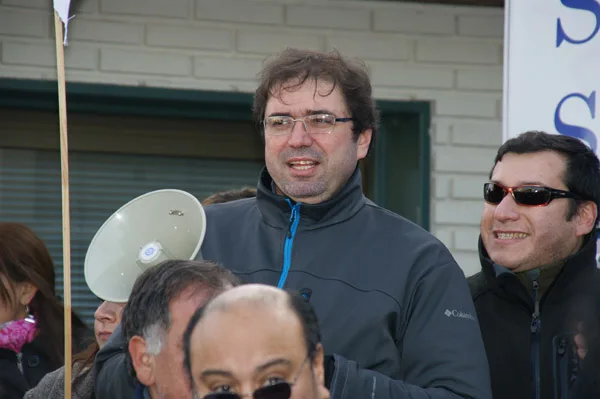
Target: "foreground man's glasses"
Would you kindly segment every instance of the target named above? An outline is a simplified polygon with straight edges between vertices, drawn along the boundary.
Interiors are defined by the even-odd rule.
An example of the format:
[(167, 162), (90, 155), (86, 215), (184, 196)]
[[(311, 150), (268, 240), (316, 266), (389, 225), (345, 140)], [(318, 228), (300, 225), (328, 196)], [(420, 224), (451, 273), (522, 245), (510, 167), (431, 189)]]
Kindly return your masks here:
[(310, 355), (305, 358), (296, 375), (291, 383), (286, 382), (282, 382), (262, 387), (256, 390), (252, 393), (240, 394), (233, 392), (220, 392), (207, 394), (201, 399), (240, 399), (244, 398), (263, 399), (290, 399), (293, 385), (297, 382), (305, 365), (311, 357)]

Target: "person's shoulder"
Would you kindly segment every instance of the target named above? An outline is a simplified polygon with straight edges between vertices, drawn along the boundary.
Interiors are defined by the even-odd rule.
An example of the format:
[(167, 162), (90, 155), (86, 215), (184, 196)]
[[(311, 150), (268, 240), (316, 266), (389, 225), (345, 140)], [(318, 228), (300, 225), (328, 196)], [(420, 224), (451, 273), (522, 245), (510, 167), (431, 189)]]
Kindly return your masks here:
[(222, 203), (208, 205), (204, 208), (208, 224), (215, 224), (221, 226), (227, 226), (233, 223), (237, 223), (242, 219), (244, 219), (255, 213), (258, 208), (256, 204), (256, 198), (246, 198)]
[(387, 251), (379, 256), (402, 260), (405, 266), (409, 266), (412, 278), (418, 279), (431, 275), (431, 271), (445, 273), (449, 276), (455, 276), (464, 279), (464, 273), (449, 249), (436, 235), (414, 222), (392, 211), (368, 201), (366, 209), (368, 219), (372, 220), (373, 232), (368, 235), (379, 241), (387, 244)]
[(481, 271), (468, 277), (467, 280), (468, 285), (471, 292), (472, 299), (475, 301), (490, 291), (490, 289), (485, 276), (483, 272)]
[[(431, 249), (436, 248), (449, 255), (449, 249), (434, 234), (415, 222), (390, 210), (377, 205), (371, 201), (367, 199), (366, 207), (367, 217), (374, 221), (373, 225), (377, 226), (377, 230), (381, 233), (403, 242), (416, 248), (420, 248), (424, 245)], [(407, 245), (402, 245), (403, 250)]]
[[(64, 398), (64, 392), (65, 366), (63, 366), (45, 375), (35, 387), (27, 391), (23, 399), (45, 399)], [(72, 367), (73, 393), (73, 398), (84, 398), (91, 397), (94, 384), (93, 374), (90, 367), (85, 366), (80, 362), (75, 362)]]
[(65, 367), (63, 366), (55, 370), (46, 374), (35, 387), (26, 392), (24, 399), (50, 398), (59, 397), (64, 394), (64, 387)]
[(256, 198), (255, 197), (251, 198), (245, 198), (227, 202), (208, 205), (204, 207), (205, 212), (207, 215), (219, 215), (243, 212), (247, 211), (256, 207)]
[(378, 223), (403, 229), (407, 229), (415, 233), (421, 233), (425, 235), (431, 235), (426, 229), (405, 217), (398, 214), (388, 209), (376, 204), (372, 201), (367, 199), (365, 209), (368, 213), (370, 218), (375, 219)]

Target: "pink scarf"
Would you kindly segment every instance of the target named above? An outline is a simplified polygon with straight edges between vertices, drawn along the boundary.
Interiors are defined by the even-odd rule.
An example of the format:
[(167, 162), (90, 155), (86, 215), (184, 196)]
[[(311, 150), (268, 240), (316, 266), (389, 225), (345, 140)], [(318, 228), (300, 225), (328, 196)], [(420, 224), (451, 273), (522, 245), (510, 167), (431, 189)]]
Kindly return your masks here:
[(12, 350), (16, 353), (20, 353), (23, 346), (28, 343), (32, 342), (35, 337), (37, 328), (37, 321), (31, 315), (23, 319), (8, 322), (0, 325), (0, 348)]

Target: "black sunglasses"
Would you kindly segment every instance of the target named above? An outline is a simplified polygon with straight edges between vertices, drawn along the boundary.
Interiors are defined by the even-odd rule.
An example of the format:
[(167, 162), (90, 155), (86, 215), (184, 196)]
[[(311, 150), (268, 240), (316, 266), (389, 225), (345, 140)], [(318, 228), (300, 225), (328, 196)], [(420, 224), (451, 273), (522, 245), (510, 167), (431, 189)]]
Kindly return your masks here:
[[(292, 384), (285, 382), (284, 382), (262, 387), (254, 391), (251, 398), (258, 399), (289, 399), (291, 396), (291, 388)], [(230, 392), (221, 392), (217, 393), (212, 393), (203, 397), (203, 399), (240, 399), (243, 397), (248, 397), (248, 395), (244, 395), (242, 396), (236, 393)]]
[(540, 186), (530, 186), (506, 187), (496, 183), (490, 182), (484, 184), (484, 200), (489, 203), (495, 205), (499, 204), (509, 192), (517, 204), (527, 206), (546, 206), (554, 199), (564, 198), (583, 199), (572, 192)]
[[(305, 365), (312, 358), (309, 354), (303, 362), (293, 380), (291, 383), (286, 382), (282, 382), (262, 387), (255, 390), (251, 396), (253, 399), (288, 399), (291, 397), (292, 387), (298, 380)], [(240, 394), (233, 392), (218, 392), (205, 395), (202, 399), (240, 399), (250, 397), (249, 394), (240, 395)]]

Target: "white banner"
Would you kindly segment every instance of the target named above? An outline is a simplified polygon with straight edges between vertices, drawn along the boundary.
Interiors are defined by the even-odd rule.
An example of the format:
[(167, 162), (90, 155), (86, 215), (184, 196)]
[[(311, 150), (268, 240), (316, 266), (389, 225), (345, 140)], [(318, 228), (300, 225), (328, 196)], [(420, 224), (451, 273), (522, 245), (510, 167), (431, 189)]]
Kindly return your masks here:
[(598, 155), (600, 146), (600, 0), (507, 0), (505, 8), (505, 44), (503, 110), (503, 141), (529, 130), (539, 130), (571, 136), (584, 140)]

